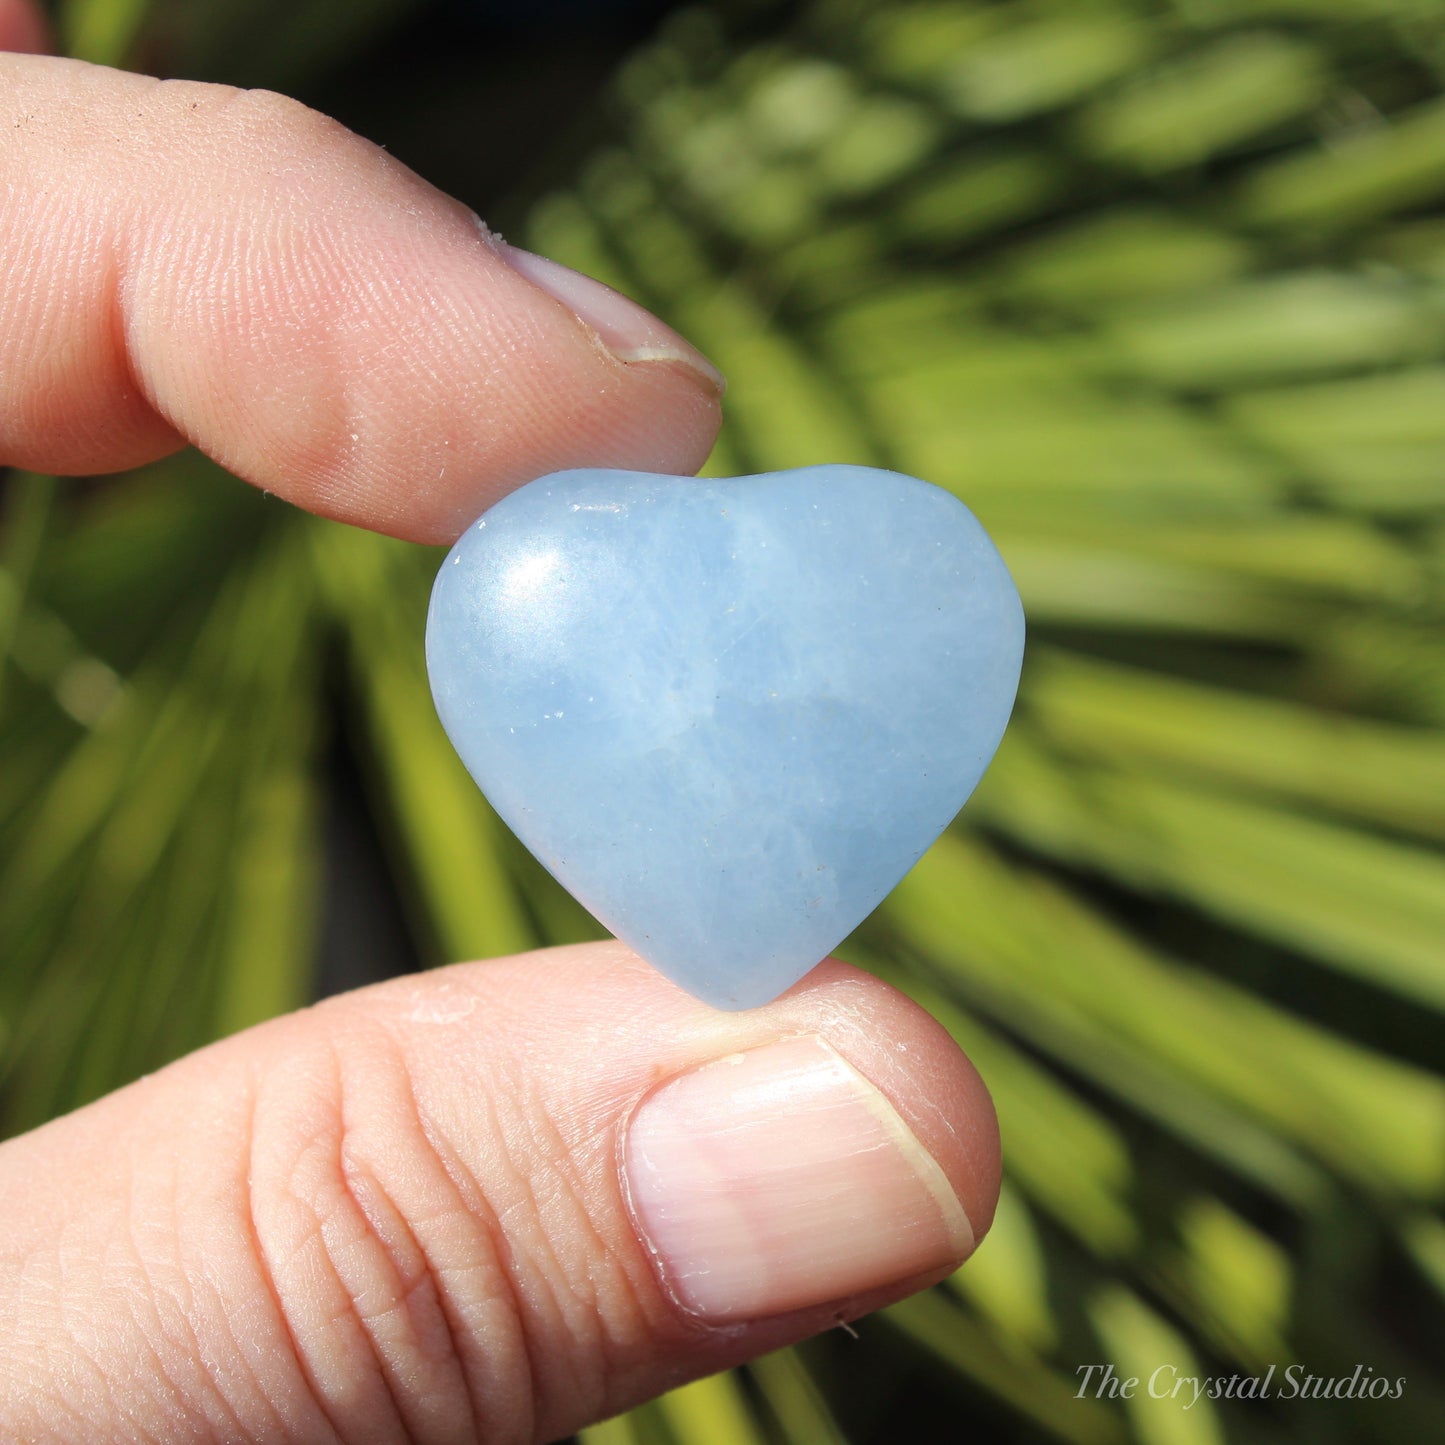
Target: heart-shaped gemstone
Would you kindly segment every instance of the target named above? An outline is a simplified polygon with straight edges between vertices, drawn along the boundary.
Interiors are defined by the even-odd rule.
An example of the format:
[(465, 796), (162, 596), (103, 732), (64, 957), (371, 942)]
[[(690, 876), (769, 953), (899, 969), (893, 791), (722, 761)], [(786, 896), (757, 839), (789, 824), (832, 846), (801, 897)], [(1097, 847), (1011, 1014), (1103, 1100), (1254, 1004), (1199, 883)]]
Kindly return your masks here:
[(752, 1007), (769, 1001), (808, 972), (874, 908), (953, 818), (990, 762), (1012, 708), (1021, 662), (1024, 616), (1001, 556), (970, 512), (947, 492), (908, 476), (854, 466), (830, 465), (724, 481), (604, 470), (564, 471), (530, 483), (494, 506), (460, 538), (437, 574), (428, 620), (426, 657), (441, 721), (471, 774), (504, 820), (563, 885), (621, 939), (682, 987), (720, 1008)]

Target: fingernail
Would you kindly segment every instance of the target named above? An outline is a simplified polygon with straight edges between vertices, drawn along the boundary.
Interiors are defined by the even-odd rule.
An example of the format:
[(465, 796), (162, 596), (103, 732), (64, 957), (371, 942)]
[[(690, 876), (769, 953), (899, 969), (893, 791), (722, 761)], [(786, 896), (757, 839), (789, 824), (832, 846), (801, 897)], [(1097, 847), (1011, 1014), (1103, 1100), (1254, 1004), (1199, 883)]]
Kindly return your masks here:
[(721, 372), (703, 354), (640, 305), (597, 280), (544, 257), (516, 248), (489, 234), (490, 245), (507, 264), (571, 310), (592, 331), (612, 354), (625, 363), (648, 362), (671, 362), (686, 366), (698, 376), (712, 393), (721, 397), (727, 384)]
[(973, 1249), (974, 1230), (942, 1170), (885, 1097), (821, 1038), (807, 1035), (705, 1065), (666, 1084), (641, 1105), (627, 1134), (625, 1166), (632, 1209), (669, 1289), (685, 1309), (714, 1322), (757, 1319), (849, 1296), (959, 1262)]

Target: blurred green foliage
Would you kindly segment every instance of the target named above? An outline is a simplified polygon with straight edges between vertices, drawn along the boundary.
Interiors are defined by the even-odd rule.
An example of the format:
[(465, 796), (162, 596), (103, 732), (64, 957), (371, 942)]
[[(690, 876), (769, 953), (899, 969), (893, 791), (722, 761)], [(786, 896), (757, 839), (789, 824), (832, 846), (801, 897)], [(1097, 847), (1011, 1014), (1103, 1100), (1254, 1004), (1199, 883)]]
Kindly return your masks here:
[[(922, 1000), (971, 1053), (994, 1089), (1009, 1175), (996, 1227), (974, 1261), (945, 1285), (839, 1337), (694, 1386), (585, 1434), (590, 1445), (728, 1445), (962, 1437), (1155, 1444), (1445, 1439), (1445, 1399), (1431, 1353), (1445, 1336), (1445, 1084), (1440, 1075), (1445, 978), (1445, 6), (1437, 0), (812, 0), (754, 4), (680, 10), (620, 71), (566, 182), (517, 199), (509, 234), (634, 293), (699, 343), (731, 377), (726, 432), (710, 467), (726, 474), (831, 460), (898, 467), (954, 489), (991, 529), (1019, 581), (1032, 629), (1016, 722), (974, 803), (844, 951)], [(480, 956), (596, 933), (470, 787), (434, 720), (422, 670), (420, 635), (433, 554), (292, 514), (186, 455), (98, 488), (11, 476), (0, 538), (2, 694), (0, 1070), (7, 1127), (23, 1128), (308, 995), (317, 922), (318, 740), (341, 705), (364, 736), (368, 795), (428, 957)], [(186, 7), (175, 0), (70, 0), (60, 26), (73, 51), (104, 61), (162, 50), (188, 72), (286, 84), (361, 47), (406, 0)], [(1104, 1402), (1076, 1398), (1078, 1366), (1108, 1359), (1126, 1373), (1261, 1374), (1271, 1363), (1347, 1377), (1359, 1363), (1409, 1384), (1397, 1402)], [(320, 683), (340, 657), (341, 699)]]

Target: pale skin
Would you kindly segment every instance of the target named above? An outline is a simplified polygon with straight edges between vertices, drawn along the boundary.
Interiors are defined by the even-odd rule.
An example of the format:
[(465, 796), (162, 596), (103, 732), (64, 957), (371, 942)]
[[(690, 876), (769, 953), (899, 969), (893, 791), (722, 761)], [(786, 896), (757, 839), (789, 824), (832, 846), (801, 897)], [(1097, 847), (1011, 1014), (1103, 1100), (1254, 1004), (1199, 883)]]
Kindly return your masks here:
[[(992, 1220), (1001, 1169), (994, 1113), (981, 1080), (936, 1022), (881, 981), (831, 960), (768, 1008), (721, 1014), (683, 995), (620, 945), (598, 944), (459, 966), (357, 992), (231, 1038), (0, 1149), (0, 1436), (31, 1441), (525, 1441), (553, 1439), (681, 1383), (801, 1339), (930, 1285), (955, 1267)], [(277, 96), (137, 77), (46, 57), (44, 26), (25, 0), (1, 1), (0, 125), (0, 463), (74, 475), (116, 471), (193, 444), (253, 484), (321, 515), (416, 541), (443, 542), (511, 487), (569, 464), (690, 473), (706, 458), (720, 419), (718, 390), (659, 322), (633, 320), (652, 340), (623, 354), (501, 255), (467, 210), (340, 126)], [(874, 1245), (876, 1226), (810, 1265), (769, 1269), (777, 1203), (757, 1230), (745, 1188), (728, 1204), (758, 1256), (726, 1300), (711, 1269), (695, 1296), (674, 1276), (629, 1182), (628, 1129), (639, 1111), (698, 1068), (791, 1040), (790, 1068), (813, 1060), (805, 1040), (881, 1101), (868, 1106), (920, 1166), (912, 1187), (925, 1243), (911, 1254)], [(812, 1166), (865, 1203), (887, 1184), (862, 1113), (837, 1135), (859, 1152)]]

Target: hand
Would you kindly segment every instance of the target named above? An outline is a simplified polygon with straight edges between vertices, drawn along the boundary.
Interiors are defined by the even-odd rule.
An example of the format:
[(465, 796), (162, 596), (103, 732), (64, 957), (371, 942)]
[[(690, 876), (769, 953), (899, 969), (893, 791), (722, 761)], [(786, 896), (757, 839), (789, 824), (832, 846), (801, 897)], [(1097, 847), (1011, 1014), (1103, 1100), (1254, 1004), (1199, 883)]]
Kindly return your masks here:
[[(619, 945), (606, 943), (440, 970), (347, 995), (227, 1040), (0, 1149), (0, 1435), (25, 1440), (524, 1440), (553, 1438), (680, 1383), (812, 1334), (939, 1280), (968, 1254), (991, 1220), (999, 1179), (998, 1133), (984, 1086), (938, 1025), (880, 981), (830, 961), (771, 1007), (720, 1014), (684, 996)], [(446, 541), (487, 504), (532, 476), (577, 463), (687, 473), (703, 461), (718, 426), (719, 381), (707, 362), (657, 320), (596, 283), (499, 245), (468, 212), (338, 125), (278, 96), (150, 80), (34, 55), (0, 56), (0, 464), (82, 473), (130, 467), (191, 442), (248, 480), (321, 514), (417, 540)], [(0, 44), (40, 46), (31, 12), (0, 0)]]

